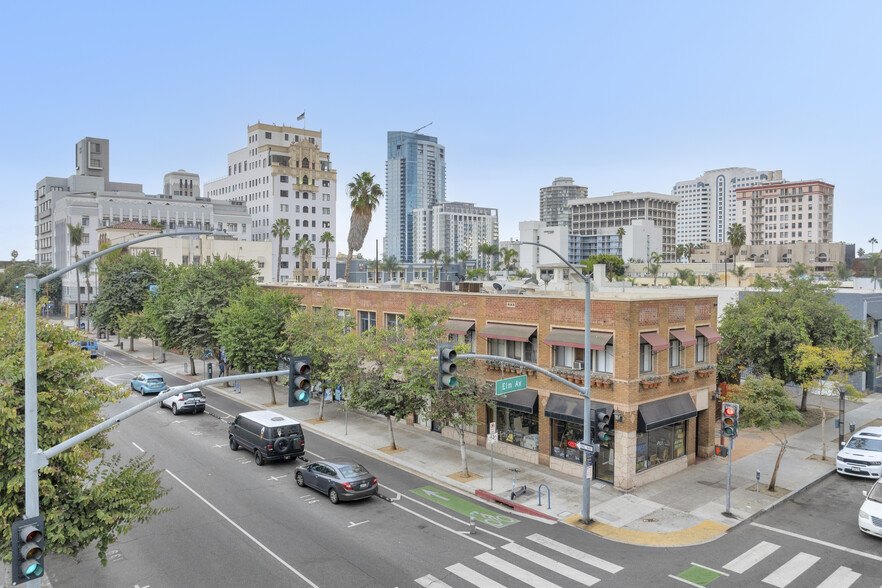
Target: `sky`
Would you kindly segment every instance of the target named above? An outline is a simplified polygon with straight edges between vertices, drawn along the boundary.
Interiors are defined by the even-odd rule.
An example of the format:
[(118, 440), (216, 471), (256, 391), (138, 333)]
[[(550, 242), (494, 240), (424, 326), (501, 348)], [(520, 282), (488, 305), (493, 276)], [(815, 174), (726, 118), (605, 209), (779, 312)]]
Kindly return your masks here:
[[(415, 2), (127, 3), (15, 2), (6, 7), (0, 29), (4, 79), (1, 101), (0, 178), (0, 260), (17, 250), (21, 260), (34, 258), (34, 189), (39, 179), (74, 175), (74, 143), (87, 136), (110, 139), (111, 181), (141, 183), (148, 194), (161, 193), (163, 174), (180, 169), (199, 174), (203, 184), (226, 174), (226, 154), (247, 146), (247, 126), (259, 122), (302, 126), (295, 118), (306, 111), (305, 127), (323, 132), (323, 146), (338, 173), (337, 246), (345, 252), (351, 210), (344, 186), (357, 174), (368, 170), (385, 189), (386, 131), (412, 131), (422, 126), (446, 148), (447, 199), (498, 208), (501, 241), (518, 237), (518, 222), (539, 219), (539, 190), (561, 176), (571, 177), (596, 197), (619, 191), (670, 193), (675, 182), (697, 178), (706, 170), (739, 166), (782, 171), (786, 180), (822, 179), (835, 185), (833, 238), (870, 251), (869, 238), (882, 239), (882, 196), (875, 166), (882, 164), (882, 3), (876, 1), (602, 2)], [(380, 203), (361, 253), (370, 258), (385, 232), (385, 202)]]

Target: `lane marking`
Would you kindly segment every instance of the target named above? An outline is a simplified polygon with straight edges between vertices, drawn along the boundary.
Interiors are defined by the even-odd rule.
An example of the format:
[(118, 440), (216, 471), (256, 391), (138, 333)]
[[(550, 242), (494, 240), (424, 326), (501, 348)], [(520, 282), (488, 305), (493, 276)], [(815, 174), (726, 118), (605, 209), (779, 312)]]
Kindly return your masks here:
[(144, 453), (146, 453), (146, 451), (135, 443), (136, 442), (132, 442), (133, 445), (140, 451)]
[(856, 581), (860, 578), (861, 574), (856, 572), (845, 566), (841, 566), (823, 582), (816, 588), (848, 588)]
[(534, 534), (525, 538), (539, 544), (557, 551), (572, 558), (610, 573), (614, 574), (622, 570), (623, 567), (576, 549), (568, 545), (559, 542), (539, 534)]
[(784, 588), (816, 563), (821, 558), (804, 552), (801, 552), (792, 558), (786, 563), (764, 578), (763, 582), (770, 584), (778, 588)]
[(864, 552), (811, 537), (792, 532), (786, 530), (764, 525), (759, 523), (751, 523), (751, 525), (760, 528), (788, 536), (801, 539), (820, 545), (843, 551), (877, 561), (882, 561), (882, 555), (880, 555)]
[(268, 554), (300, 578), (310, 586), (314, 588), (320, 588), (313, 582), (300, 572), (285, 561), (226, 515), (177, 476), (167, 469), (165, 471), (188, 490), (249, 539)]
[(766, 541), (762, 541), (750, 549), (723, 566), (724, 569), (740, 574), (743, 573), (776, 551), (780, 546)]
[(465, 531), (457, 531), (418, 513), (403, 506), (397, 502), (392, 505), (401, 509), (415, 516), (443, 529), (455, 534), (456, 535), (474, 542), (488, 549), (493, 550), (496, 548), (472, 537)]
[(347, 528), (350, 528), (364, 524), (369, 522), (369, 520), (365, 520), (358, 523), (356, 523), (350, 522)]
[(699, 588), (706, 588), (706, 586), (700, 585), (689, 581), (674, 575), (670, 574), (667, 576), (669, 577), (694, 587)]
[(306, 453), (308, 453), (316, 457), (317, 459), (324, 460), (325, 458), (309, 450), (306, 450)]
[(588, 586), (592, 586), (601, 580), (600, 579), (569, 566), (515, 543), (510, 543), (502, 546), (502, 548), (530, 562), (548, 569), (583, 585)]
[(426, 588), (452, 588), (447, 584), (431, 575), (427, 575), (422, 577), (415, 580), (417, 584)]
[(471, 584), (480, 588), (507, 588), (507, 587), (478, 572), (475, 571), (460, 563), (457, 563), (446, 568), (447, 570)]
[(235, 418), (235, 416), (220, 409), (213, 405), (206, 403), (206, 406), (216, 411), (224, 414), (231, 418)]
[(484, 553), (474, 557), (479, 561), (513, 577), (520, 581), (528, 584), (533, 588), (560, 588), (559, 586), (529, 571), (508, 562), (490, 553)]
[(724, 576), (729, 577), (730, 575), (726, 573), (694, 562), (690, 562), (690, 565), (704, 569), (713, 572), (722, 576)]

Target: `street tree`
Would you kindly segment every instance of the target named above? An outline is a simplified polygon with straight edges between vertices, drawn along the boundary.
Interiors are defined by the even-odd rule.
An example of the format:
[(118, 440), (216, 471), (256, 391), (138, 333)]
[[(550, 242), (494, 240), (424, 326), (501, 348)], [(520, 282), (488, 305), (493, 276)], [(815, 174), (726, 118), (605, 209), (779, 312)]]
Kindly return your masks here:
[(334, 235), (329, 231), (325, 231), (319, 238), (319, 242), (324, 245), (324, 253), (325, 257), (323, 279), (326, 280), (330, 280), (330, 267), (329, 262), (330, 246), (335, 240)]
[[(301, 299), (276, 289), (264, 289), (252, 284), (239, 289), (234, 299), (210, 319), (218, 345), (224, 349), (227, 365), (241, 372), (254, 371), (258, 372), (279, 370), (279, 360), (288, 355), (287, 339), (284, 326)], [(273, 406), (277, 403), (272, 377), (267, 378)]]
[[(70, 246), (74, 248), (74, 258), (75, 262), (79, 261), (79, 246), (83, 245), (84, 235), (84, 228), (81, 224), (73, 225), (67, 222), (67, 226)], [(80, 269), (76, 267), (77, 301), (77, 305), (75, 315), (77, 328), (79, 328), (80, 322), (80, 311), (81, 307), (80, 288)]]
[[(48, 466), (40, 470), (39, 509), (46, 522), (45, 540), (48, 552), (76, 556), (91, 545), (95, 546), (102, 564), (106, 566), (108, 546), (139, 523), (144, 523), (163, 511), (151, 505), (168, 492), (160, 484), (160, 472), (154, 469), (152, 458), (138, 457), (127, 461), (107, 454), (112, 446), (108, 438), (109, 431), (104, 431), (51, 458)], [(101, 364), (68, 343), (76, 335), (63, 326), (37, 320), (38, 434), (41, 448), (50, 448), (100, 423), (105, 419), (101, 408), (125, 397), (128, 391), (111, 386), (95, 374)], [(4, 439), (0, 446), (0, 539), (7, 549), (11, 543), (10, 524), (24, 516), (24, 397), (25, 381), (24, 356), (25, 308), (20, 304), (0, 303), (0, 426)]]
[(865, 253), (865, 250), (862, 248), (858, 248), (857, 253), (857, 257), (860, 258), (864, 257)]
[(836, 280), (841, 281), (850, 280), (854, 275), (854, 271), (850, 268), (843, 262), (836, 263), (836, 265), (831, 277)]
[(487, 274), (487, 270), (480, 267), (476, 267), (467, 270), (466, 275), (467, 279), (470, 280), (483, 279)]
[(851, 349), (842, 349), (834, 347), (820, 347), (804, 344), (797, 346), (795, 368), (800, 374), (800, 380), (804, 385), (818, 389), (818, 406), (821, 411), (822, 460), (826, 460), (826, 437), (825, 428), (827, 417), (823, 401), (825, 394), (830, 391), (836, 399), (842, 394), (850, 400), (855, 401), (865, 397), (849, 381), (849, 376), (866, 368), (866, 356), (857, 353)]
[(347, 240), (349, 250), (347, 255), (344, 278), (348, 283), (349, 278), (351, 261), (354, 253), (362, 248), (374, 212), (379, 205), (379, 201), (383, 194), (381, 187), (373, 181), (375, 176), (365, 171), (357, 175), (353, 179), (347, 186), (347, 193), (349, 197), (352, 210), (350, 221), (350, 227)]
[(448, 271), (448, 266), (455, 260), (452, 256), (446, 252), (443, 252), (441, 256), (441, 260), (443, 268), (443, 274), (449, 278)]
[(874, 253), (871, 253), (864, 264), (868, 271), (872, 273), (873, 283), (875, 288), (878, 288), (882, 279), (882, 252), (878, 252)]
[(687, 263), (691, 263), (691, 259), (696, 249), (697, 248), (695, 244), (690, 242), (686, 244), (685, 249), (685, 255), (687, 259)]
[(468, 249), (463, 249), (454, 254), (454, 259), (462, 265), (462, 272), (464, 276), (467, 272), (467, 261), (472, 257)]
[(684, 285), (695, 285), (695, 276), (694, 271), (688, 268), (677, 268), (675, 271), (677, 272), (679, 281)]
[(623, 257), (623, 239), (626, 233), (626, 229), (621, 225), (616, 232), (618, 239), (618, 257)]
[[(53, 267), (46, 265), (38, 265), (31, 261), (24, 261), (10, 266), (0, 273), (0, 296), (6, 297), (13, 300), (23, 300), (25, 293), (24, 285), (26, 274), (35, 274), (39, 279), (55, 272)], [(57, 304), (61, 298), (61, 278), (59, 277), (41, 287), (41, 294), (48, 296), (48, 300)]]
[(278, 238), (277, 263), (277, 269), (276, 282), (280, 282), (280, 276), (283, 240), (290, 237), (290, 224), (288, 220), (289, 219), (281, 218), (276, 219), (271, 228), (271, 235)]
[(124, 316), (118, 318), (118, 331), (121, 336), (129, 339), (129, 352), (135, 352), (134, 339), (137, 337), (150, 337), (153, 332), (153, 326), (151, 320), (143, 310), (138, 312), (131, 312)]
[(871, 246), (871, 254), (874, 250), (874, 246), (878, 243), (878, 241), (875, 237), (871, 237), (868, 241), (868, 242)]
[(139, 312), (144, 309), (144, 304), (152, 295), (149, 289), (150, 284), (159, 286), (158, 282), (162, 282), (167, 271), (162, 259), (144, 252), (137, 256), (127, 255), (117, 256), (110, 260), (99, 260), (97, 264), (99, 275), (101, 279), (101, 293), (96, 297), (92, 312), (93, 318), (96, 324), (115, 330), (120, 326), (119, 319), (131, 313)]
[(775, 492), (777, 473), (788, 444), (787, 434), (783, 427), (785, 423), (805, 424), (802, 416), (787, 393), (782, 381), (767, 375), (758, 378), (753, 376), (748, 376), (743, 384), (729, 387), (727, 399), (740, 405), (739, 418), (742, 426), (759, 428), (761, 430), (770, 432), (778, 441), (779, 451), (768, 487), (769, 492)]
[[(733, 260), (733, 267), (736, 262), (739, 251), (746, 241), (746, 231), (744, 226), (740, 223), (733, 223), (729, 228), (728, 234), (729, 236), (729, 242), (731, 249), (731, 253)], [(725, 286), (728, 286), (728, 260), (726, 260), (724, 264)]]

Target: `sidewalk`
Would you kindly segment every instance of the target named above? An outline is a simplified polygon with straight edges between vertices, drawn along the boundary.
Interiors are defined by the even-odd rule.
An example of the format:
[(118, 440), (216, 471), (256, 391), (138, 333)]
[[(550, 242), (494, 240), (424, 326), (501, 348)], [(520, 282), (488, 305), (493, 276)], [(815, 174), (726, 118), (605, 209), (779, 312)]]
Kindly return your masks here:
[[(725, 516), (727, 460), (713, 457), (701, 461), (681, 472), (626, 493), (598, 480), (591, 483), (590, 500), (591, 525), (581, 524), (582, 498), (581, 480), (544, 467), (495, 455), (491, 489), (490, 449), (467, 445), (469, 471), (480, 476), (467, 482), (456, 479), (462, 467), (458, 442), (401, 422), (392, 425), (398, 451), (390, 453), (388, 428), (385, 418), (356, 411), (343, 411), (341, 403), (325, 403), (323, 421), (317, 421), (320, 401), (314, 398), (307, 407), (287, 408), (287, 387), (277, 386), (276, 397), (281, 404), (270, 406), (270, 393), (264, 380), (241, 380), (241, 394), (232, 387), (208, 386), (213, 392), (228, 395), (258, 410), (270, 409), (300, 420), (307, 431), (327, 437), (459, 491), (500, 502), (509, 502), (513, 475), (507, 468), (518, 467), (517, 483), (527, 485), (528, 492), (510, 503), (521, 514), (567, 522), (613, 540), (646, 545), (670, 546), (694, 544), (712, 540), (735, 526), (834, 472), (837, 437), (832, 415), (827, 421), (827, 461), (821, 461), (820, 424), (791, 436), (777, 476), (777, 491), (773, 496), (766, 491), (779, 450), (778, 444), (766, 446), (745, 455), (735, 439), (736, 458), (732, 463), (730, 514)], [(847, 413), (846, 422), (856, 422), (856, 431), (882, 416), (882, 394), (873, 394)], [(160, 367), (193, 382), (205, 378), (205, 374), (192, 378), (185, 373), (190, 361), (184, 356), (166, 352), (167, 362)], [(150, 341), (136, 339), (134, 357), (148, 365), (154, 363)], [(540, 507), (537, 491), (541, 483), (548, 487), (551, 499), (543, 489)], [(748, 441), (751, 431), (742, 431), (745, 446), (761, 446)], [(100, 347), (113, 346), (113, 341), (100, 341)], [(204, 369), (202, 360), (196, 362), (197, 371)], [(761, 477), (757, 493), (757, 471)]]

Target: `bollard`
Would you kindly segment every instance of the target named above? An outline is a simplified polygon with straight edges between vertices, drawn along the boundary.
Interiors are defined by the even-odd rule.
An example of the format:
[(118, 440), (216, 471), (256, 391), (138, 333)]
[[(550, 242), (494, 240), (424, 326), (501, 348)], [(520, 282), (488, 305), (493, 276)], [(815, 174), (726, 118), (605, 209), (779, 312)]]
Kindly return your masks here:
[(476, 528), (475, 513), (474, 511), (470, 513), (469, 532), (471, 534), (475, 534), (476, 532)]

